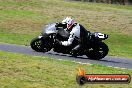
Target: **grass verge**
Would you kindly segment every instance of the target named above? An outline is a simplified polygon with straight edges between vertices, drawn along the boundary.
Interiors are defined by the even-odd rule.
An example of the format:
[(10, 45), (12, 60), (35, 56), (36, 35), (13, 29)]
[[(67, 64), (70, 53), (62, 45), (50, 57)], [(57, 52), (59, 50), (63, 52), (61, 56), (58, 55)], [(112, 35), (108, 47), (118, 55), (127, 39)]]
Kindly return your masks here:
[(128, 84), (87, 84), (83, 86), (79, 86), (76, 82), (75, 79), (77, 72), (77, 68), (81, 65), (86, 71), (86, 73), (91, 74), (128, 74), (132, 75), (132, 70), (123, 69), (108, 67), (101, 65), (92, 65), (86, 64), (88, 65), (83, 65), (73, 62), (67, 60), (67, 61), (60, 60), (56, 60), (53, 58), (44, 57), (38, 56), (34, 56), (19, 54), (6, 52), (0, 51), (0, 87), (3, 88), (81, 88), (115, 88), (116, 85), (116, 88), (130, 88), (132, 87), (132, 83)]

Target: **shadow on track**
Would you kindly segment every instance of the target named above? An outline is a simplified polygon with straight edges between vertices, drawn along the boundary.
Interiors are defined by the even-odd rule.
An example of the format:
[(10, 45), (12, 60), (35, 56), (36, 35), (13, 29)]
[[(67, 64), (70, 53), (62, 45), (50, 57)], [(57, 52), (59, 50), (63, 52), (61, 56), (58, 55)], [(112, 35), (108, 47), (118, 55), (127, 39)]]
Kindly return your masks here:
[(81, 56), (75, 57), (72, 56), (67, 54), (57, 53), (52, 53), (48, 52), (47, 54), (52, 55), (65, 57), (68, 57), (76, 59), (86, 59), (90, 61), (105, 62), (108, 63), (106, 62), (110, 63), (108, 62), (115, 63), (119, 63), (128, 64), (130, 63), (126, 63), (119, 61), (115, 61), (105, 60), (101, 59), (103, 60), (93, 60), (89, 58)]

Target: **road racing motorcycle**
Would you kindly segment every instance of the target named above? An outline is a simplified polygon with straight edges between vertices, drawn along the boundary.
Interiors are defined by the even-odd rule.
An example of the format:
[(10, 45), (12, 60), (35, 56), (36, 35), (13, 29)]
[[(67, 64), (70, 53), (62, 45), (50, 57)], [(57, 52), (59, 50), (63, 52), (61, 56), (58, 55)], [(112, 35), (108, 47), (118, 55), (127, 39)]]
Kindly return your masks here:
[[(70, 33), (62, 28), (57, 28), (56, 25), (55, 27), (56, 23), (53, 23), (46, 25), (43, 29), (41, 34), (37, 37), (33, 39), (32, 40), (30, 43), (31, 48), (36, 51), (39, 52), (47, 52), (51, 50), (52, 48), (54, 52), (66, 54), (70, 54), (71, 49), (72, 49), (78, 44), (78, 40), (76, 39), (75, 38), (72, 44), (73, 45), (67, 46), (59, 45), (56, 41), (56, 39), (60, 41), (67, 41), (69, 37)], [(89, 58), (87, 59), (99, 60), (103, 58), (107, 55), (109, 50), (107, 45), (103, 42), (101, 41), (107, 39), (109, 35), (98, 32), (92, 33), (90, 31), (90, 37), (91, 37), (89, 42), (91, 43), (87, 46), (89, 47), (82, 50), (81, 51), (78, 55), (79, 56), (85, 55)], [(76, 55), (71, 55), (74, 56)]]

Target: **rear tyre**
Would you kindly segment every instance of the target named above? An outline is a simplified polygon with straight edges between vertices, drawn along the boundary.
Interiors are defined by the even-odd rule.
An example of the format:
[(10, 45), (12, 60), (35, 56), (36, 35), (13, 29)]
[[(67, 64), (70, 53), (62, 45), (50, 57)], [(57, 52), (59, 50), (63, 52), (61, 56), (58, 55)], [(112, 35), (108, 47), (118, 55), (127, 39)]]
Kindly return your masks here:
[(96, 44), (95, 47), (91, 48), (87, 54), (86, 55), (88, 58), (89, 56), (89, 59), (99, 60), (103, 58), (107, 55), (109, 50), (107, 45), (103, 42), (99, 42), (97, 46)]
[(30, 45), (32, 49), (38, 52), (46, 52), (50, 51), (52, 47), (51, 48), (51, 44), (47, 41), (43, 41), (43, 40), (39, 38), (35, 38), (31, 41)]

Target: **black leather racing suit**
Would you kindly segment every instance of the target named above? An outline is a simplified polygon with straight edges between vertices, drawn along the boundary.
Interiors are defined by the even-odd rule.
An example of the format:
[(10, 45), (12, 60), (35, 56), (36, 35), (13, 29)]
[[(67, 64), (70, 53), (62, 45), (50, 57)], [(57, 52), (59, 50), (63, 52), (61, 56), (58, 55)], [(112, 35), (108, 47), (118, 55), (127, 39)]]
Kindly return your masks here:
[[(69, 39), (66, 41), (61, 41), (61, 44), (65, 46), (68, 46), (72, 44), (74, 39), (77, 39), (79, 41), (78, 45), (77, 45), (72, 49), (70, 53), (75, 56), (79, 54), (83, 49), (84, 48), (86, 48), (89, 44), (90, 36), (90, 32), (85, 29), (81, 24), (77, 23), (75, 23), (71, 29), (69, 30), (71, 30), (70, 33)], [(61, 25), (60, 23), (59, 26)]]

